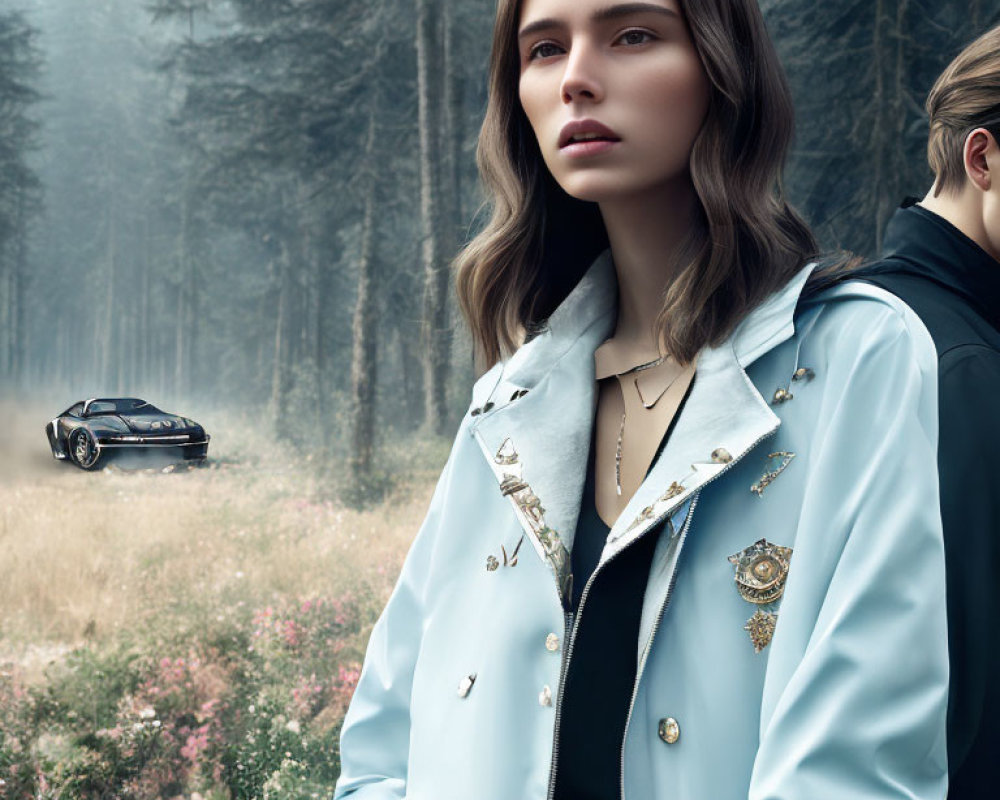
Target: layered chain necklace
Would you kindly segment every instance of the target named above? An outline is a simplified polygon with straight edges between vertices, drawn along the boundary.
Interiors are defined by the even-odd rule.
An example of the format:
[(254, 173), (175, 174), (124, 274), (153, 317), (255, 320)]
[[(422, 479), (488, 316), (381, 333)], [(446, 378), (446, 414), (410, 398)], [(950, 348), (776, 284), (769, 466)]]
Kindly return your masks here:
[[(694, 373), (694, 366), (683, 367), (679, 365), (668, 356), (660, 356), (655, 359), (639, 364), (621, 372), (612, 373), (617, 378), (622, 397), (622, 414), (617, 438), (615, 454), (615, 476), (616, 492), (618, 496), (622, 496), (622, 459), (629, 405), (649, 411), (655, 408), (662, 397), (681, 380), (678, 389), (683, 395)], [(676, 370), (664, 382), (647, 387), (646, 397), (640, 385), (639, 374), (659, 367), (666, 362), (673, 364)], [(634, 390), (639, 401), (638, 405), (630, 403), (626, 395), (626, 386)]]

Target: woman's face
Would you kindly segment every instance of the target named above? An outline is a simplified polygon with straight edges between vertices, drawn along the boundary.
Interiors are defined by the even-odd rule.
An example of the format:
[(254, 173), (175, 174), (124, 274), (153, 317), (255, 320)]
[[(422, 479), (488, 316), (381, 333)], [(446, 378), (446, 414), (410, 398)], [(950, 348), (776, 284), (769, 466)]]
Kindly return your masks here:
[(688, 179), (689, 155), (708, 107), (709, 83), (677, 0), (645, 0), (641, 2), (618, 2), (606, 0), (523, 0), (519, 24), (520, 100), (549, 171), (568, 194), (583, 200), (603, 202), (668, 186), (678, 178)]

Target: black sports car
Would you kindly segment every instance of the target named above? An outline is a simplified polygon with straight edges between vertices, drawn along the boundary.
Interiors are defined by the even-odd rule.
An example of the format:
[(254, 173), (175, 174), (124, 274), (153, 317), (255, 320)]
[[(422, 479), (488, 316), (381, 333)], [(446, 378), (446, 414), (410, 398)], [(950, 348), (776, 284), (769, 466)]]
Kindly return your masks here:
[(146, 449), (179, 448), (184, 460), (203, 460), (206, 456), (210, 437), (199, 424), (187, 418), (163, 412), (145, 401), (135, 398), (92, 399), (75, 404), (47, 424), (46, 431), (53, 456), (61, 461), (67, 459), (85, 470), (97, 469), (107, 454), (120, 449)]

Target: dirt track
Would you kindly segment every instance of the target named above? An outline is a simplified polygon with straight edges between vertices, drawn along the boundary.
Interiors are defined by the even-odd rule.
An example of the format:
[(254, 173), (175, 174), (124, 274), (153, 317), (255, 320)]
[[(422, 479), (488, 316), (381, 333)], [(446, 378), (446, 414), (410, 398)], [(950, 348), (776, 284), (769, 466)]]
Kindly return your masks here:
[[(28, 482), (58, 475), (62, 472), (61, 467), (52, 457), (46, 442), (44, 427), (51, 417), (46, 417), (47, 410), (44, 401), (35, 400), (20, 402), (8, 401), (0, 403), (0, 416), (5, 420), (3, 437), (0, 441), (0, 488), (16, 482)], [(61, 409), (57, 406), (52, 409), (52, 417)]]

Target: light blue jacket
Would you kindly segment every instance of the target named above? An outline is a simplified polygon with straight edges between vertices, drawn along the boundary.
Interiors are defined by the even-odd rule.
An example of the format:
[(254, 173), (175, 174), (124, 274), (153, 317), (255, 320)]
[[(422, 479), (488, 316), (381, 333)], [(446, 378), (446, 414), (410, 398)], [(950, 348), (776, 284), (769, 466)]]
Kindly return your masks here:
[[(927, 800), (946, 797), (945, 711), (948, 675), (943, 553), (936, 470), (936, 356), (931, 338), (914, 314), (894, 297), (866, 284), (850, 282), (795, 310), (808, 268), (747, 318), (725, 344), (702, 353), (691, 393), (659, 460), (611, 530), (598, 569), (665, 516), (645, 593), (637, 653), (640, 666), (623, 748), (622, 793), (627, 800)], [(342, 729), (342, 773), (334, 797), (358, 800), (544, 800), (551, 791), (561, 683), (575, 621), (562, 604), (595, 409), (594, 349), (614, 331), (617, 281), (608, 255), (599, 259), (549, 320), (549, 329), (482, 377), (392, 597), (373, 631), (360, 681)], [(766, 564), (733, 558), (762, 539)], [(751, 618), (763, 632), (758, 653), (750, 637)]]

